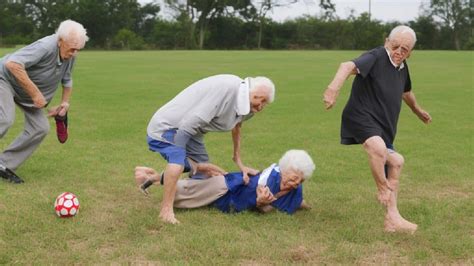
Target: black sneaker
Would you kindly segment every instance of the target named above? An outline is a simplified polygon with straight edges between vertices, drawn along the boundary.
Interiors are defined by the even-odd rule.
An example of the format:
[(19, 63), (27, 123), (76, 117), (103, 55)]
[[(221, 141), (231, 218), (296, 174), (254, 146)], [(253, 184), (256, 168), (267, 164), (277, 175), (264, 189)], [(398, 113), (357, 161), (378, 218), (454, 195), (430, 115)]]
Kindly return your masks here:
[(17, 184), (24, 183), (24, 181), (17, 175), (11, 170), (7, 168), (3, 167), (0, 166), (0, 176), (10, 182)]

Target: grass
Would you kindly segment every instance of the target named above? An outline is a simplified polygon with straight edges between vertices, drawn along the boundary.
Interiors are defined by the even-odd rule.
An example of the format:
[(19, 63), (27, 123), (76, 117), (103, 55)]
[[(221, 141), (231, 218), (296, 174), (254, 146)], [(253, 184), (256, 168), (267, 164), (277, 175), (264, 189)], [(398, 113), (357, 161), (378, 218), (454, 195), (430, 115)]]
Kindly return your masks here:
[[(115, 52), (85, 51), (80, 53), (74, 73), (74, 90), (70, 113), (70, 139), (63, 146), (56, 140), (53, 123), (51, 133), (36, 152), (17, 172), (27, 182), (19, 186), (0, 181), (0, 264), (150, 264), (323, 264), (473, 264), (474, 237), (473, 124), (473, 52), (415, 51), (409, 62), (414, 90), (419, 103), (434, 117), (430, 126), (423, 125), (404, 105), (401, 115), (396, 143), (397, 150), (405, 156), (406, 162), (402, 176), (399, 205), (402, 215), (420, 226), (415, 235), (383, 233), (383, 209), (375, 200), (375, 186), (370, 174), (365, 153), (360, 146), (344, 146), (339, 144), (340, 114), (349, 94), (351, 80), (347, 81), (335, 108), (328, 112), (323, 109), (322, 94), (341, 62), (359, 56), (359, 51), (162, 51)], [(154, 187), (150, 198), (146, 198), (134, 187), (133, 169), (137, 164), (162, 169), (165, 162), (156, 154), (148, 151), (145, 139), (147, 123), (156, 110), (189, 84), (203, 77), (220, 73), (233, 73), (242, 77), (264, 75), (272, 78), (277, 86), (276, 101), (263, 112), (243, 125), (243, 161), (260, 170), (277, 160), (289, 148), (305, 149), (311, 154), (317, 166), (315, 174), (304, 186), (305, 199), (313, 206), (312, 210), (299, 212), (293, 216), (277, 213), (262, 215), (252, 212), (230, 215), (209, 208), (175, 211), (181, 224), (176, 226), (164, 224), (158, 219), (162, 188)], [(232, 146), (230, 133), (210, 133), (205, 138), (212, 161), (228, 170), (237, 170), (231, 159)], [(54, 214), (53, 201), (63, 190), (77, 194), (82, 205), (79, 215), (71, 219), (59, 219)], [(0, 142), (0, 148), (4, 149), (22, 129), (23, 114), (18, 109), (15, 125)], [(59, 92), (52, 104), (59, 101)], [(9, 51), (2, 49), (0, 57)]]

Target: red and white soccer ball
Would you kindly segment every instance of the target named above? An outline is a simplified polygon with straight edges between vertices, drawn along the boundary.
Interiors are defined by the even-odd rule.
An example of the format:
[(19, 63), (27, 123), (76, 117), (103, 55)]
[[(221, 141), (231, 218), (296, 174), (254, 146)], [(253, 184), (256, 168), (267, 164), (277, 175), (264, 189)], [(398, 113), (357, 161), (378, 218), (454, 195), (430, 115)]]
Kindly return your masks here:
[(66, 217), (70, 217), (74, 216), (78, 213), (80, 205), (77, 196), (72, 193), (68, 192), (65, 192), (61, 194), (56, 198), (54, 206), (55, 206), (55, 211), (58, 216), (62, 218)]

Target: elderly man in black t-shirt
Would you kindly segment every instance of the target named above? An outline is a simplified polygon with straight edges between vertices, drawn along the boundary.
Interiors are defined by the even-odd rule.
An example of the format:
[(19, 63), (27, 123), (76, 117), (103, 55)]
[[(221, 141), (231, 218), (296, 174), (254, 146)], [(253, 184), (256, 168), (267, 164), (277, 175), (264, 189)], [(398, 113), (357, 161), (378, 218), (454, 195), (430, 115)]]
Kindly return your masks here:
[(341, 143), (346, 145), (355, 144), (362, 144), (368, 155), (370, 167), (378, 189), (378, 200), (388, 208), (385, 218), (385, 230), (389, 232), (404, 231), (415, 232), (418, 226), (406, 220), (400, 215), (397, 206), (397, 196), (400, 173), (405, 159), (394, 150), (393, 143), (395, 138), (402, 99), (424, 123), (431, 123), (431, 116), (418, 105), (415, 96), (411, 90), (411, 81), (406, 60), (409, 56), (416, 42), (416, 34), (412, 29), (406, 26), (397, 26), (391, 32), (384, 45), (362, 54), (359, 58), (341, 64), (333, 80), (328, 86), (324, 94), (324, 102), (328, 110), (335, 104), (340, 89), (345, 81), (351, 74), (356, 75), (352, 87), (351, 94), (342, 114), (341, 133)]

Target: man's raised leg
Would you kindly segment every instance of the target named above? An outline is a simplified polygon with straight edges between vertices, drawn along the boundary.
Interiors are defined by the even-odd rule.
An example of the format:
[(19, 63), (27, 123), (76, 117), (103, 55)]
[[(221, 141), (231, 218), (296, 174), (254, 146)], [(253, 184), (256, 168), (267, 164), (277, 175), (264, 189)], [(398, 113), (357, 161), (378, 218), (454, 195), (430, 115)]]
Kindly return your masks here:
[(175, 196), (177, 180), (178, 180), (184, 169), (182, 165), (170, 163), (165, 167), (164, 178), (164, 192), (162, 204), (160, 213), (160, 217), (164, 222), (176, 224), (180, 222), (175, 218), (173, 210), (173, 204)]
[(377, 199), (378, 197), (379, 202), (386, 206), (389, 202), (391, 193), (390, 189), (385, 173), (384, 167), (386, 163), (388, 154), (387, 148), (385, 143), (381, 137), (377, 136), (374, 136), (369, 138), (364, 142), (363, 146), (367, 153), (369, 158), (369, 163), (371, 170), (373, 176), (377, 186), (378, 192)]
[(402, 155), (396, 152), (392, 151), (388, 155), (387, 159), (388, 173), (388, 179), (389, 185), (392, 190), (391, 196), (387, 206), (387, 212), (385, 218), (385, 231), (390, 232), (403, 231), (407, 231), (411, 233), (415, 232), (417, 228), (417, 225), (406, 220), (400, 215), (397, 205), (397, 200), (399, 185), (399, 180), (402, 168), (404, 163), (404, 159)]

